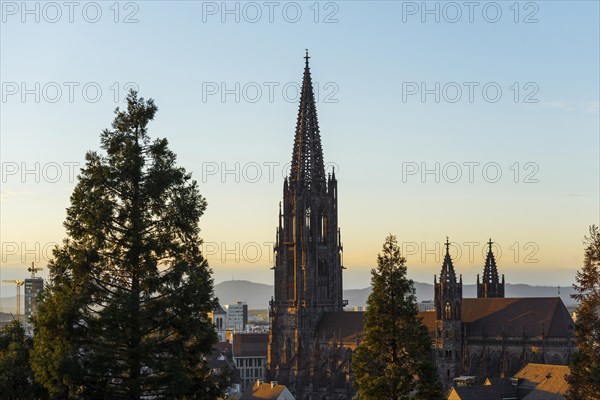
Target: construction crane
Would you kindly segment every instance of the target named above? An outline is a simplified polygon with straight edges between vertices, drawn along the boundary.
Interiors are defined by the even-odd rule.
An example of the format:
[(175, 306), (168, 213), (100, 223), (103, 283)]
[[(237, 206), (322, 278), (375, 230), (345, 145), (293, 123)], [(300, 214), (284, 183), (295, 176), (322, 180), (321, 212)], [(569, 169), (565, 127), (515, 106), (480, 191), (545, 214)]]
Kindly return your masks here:
[(20, 321), (20, 308), (21, 310), (20, 303), (20, 290), (21, 286), (25, 283), (23, 280), (3, 280), (3, 282), (12, 283), (16, 284), (17, 292), (16, 299), (16, 303), (17, 311), (16, 313), (17, 317), (17, 321)]
[(34, 279), (36, 274), (38, 270), (39, 271), (43, 270), (43, 268), (39, 267), (35, 267), (34, 263), (32, 260), (31, 267), (28, 268), (28, 271), (31, 272), (31, 278)]

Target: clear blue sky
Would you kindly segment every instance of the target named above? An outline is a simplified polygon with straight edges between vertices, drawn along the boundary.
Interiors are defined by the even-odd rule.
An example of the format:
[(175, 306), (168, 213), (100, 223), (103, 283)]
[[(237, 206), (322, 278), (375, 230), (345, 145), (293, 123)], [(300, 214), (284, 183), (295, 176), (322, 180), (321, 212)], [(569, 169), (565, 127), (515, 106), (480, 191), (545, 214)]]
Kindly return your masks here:
[[(222, 2), (137, 2), (80, 2), (73, 10), (26, 3), (31, 13), (24, 12), (21, 2), (2, 2), (1, 49), (2, 112), (1, 121), (2, 195), (1, 205), (2, 279), (16, 279), (36, 256), (43, 267), (51, 244), (64, 238), (62, 223), (75, 182), (69, 179), (69, 165), (82, 164), (86, 150), (99, 148), (99, 133), (110, 124), (128, 81), (137, 85), (142, 96), (155, 98), (159, 111), (149, 134), (168, 138), (180, 164), (192, 171), (210, 205), (200, 223), (216, 281), (234, 278), (272, 283), (269, 242), (273, 242), (285, 166), (290, 161), (297, 108), (294, 89), (302, 77), (304, 48), (310, 49), (312, 77), (320, 89), (318, 108), (326, 163), (336, 164), (340, 197), (340, 224), (345, 252), (345, 287), (367, 287), (371, 268), (387, 232), (395, 233), (406, 250), (410, 277), (430, 283), (442, 264), (435, 252), (448, 235), (462, 255), (456, 264), (466, 283), (474, 281), (484, 262), (482, 250), (490, 235), (502, 251), (498, 264), (508, 281), (568, 286), (582, 261), (582, 240), (588, 225), (600, 222), (599, 187), (599, 2), (591, 1), (479, 2), (471, 10), (461, 2), (426, 2), (428, 10), (439, 9), (439, 21), (422, 9), (422, 2), (366, 1), (318, 2), (226, 3), (231, 13), (224, 12)], [(421, 99), (422, 88), (434, 91), (438, 82), (440, 102), (432, 92)], [(439, 183), (434, 173), (422, 175), (423, 168), (435, 170), (439, 164)], [(3, 287), (2, 295), (12, 295), (14, 288)], [(468, 176), (469, 164), (474, 168), (472, 183)], [(455, 102), (457, 86), (463, 95)], [(497, 168), (503, 175), (494, 183)], [(469, 102), (469, 84), (475, 90)], [(103, 90), (96, 103), (96, 88)], [(498, 87), (503, 93), (493, 102)], [(231, 90), (222, 100), (222, 89)], [(455, 180), (458, 165), (462, 175)]]

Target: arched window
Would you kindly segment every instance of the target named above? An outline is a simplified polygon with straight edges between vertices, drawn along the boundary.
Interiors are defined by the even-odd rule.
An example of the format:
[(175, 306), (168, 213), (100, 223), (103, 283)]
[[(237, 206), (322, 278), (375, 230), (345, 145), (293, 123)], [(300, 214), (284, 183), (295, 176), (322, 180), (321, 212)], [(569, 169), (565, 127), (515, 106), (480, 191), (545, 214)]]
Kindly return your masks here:
[(326, 241), (328, 228), (327, 223), (327, 218), (324, 212), (321, 217), (321, 240), (324, 244)]
[(447, 303), (445, 307), (445, 314), (446, 314), (445, 318), (447, 319), (451, 319), (451, 307), (449, 303)]

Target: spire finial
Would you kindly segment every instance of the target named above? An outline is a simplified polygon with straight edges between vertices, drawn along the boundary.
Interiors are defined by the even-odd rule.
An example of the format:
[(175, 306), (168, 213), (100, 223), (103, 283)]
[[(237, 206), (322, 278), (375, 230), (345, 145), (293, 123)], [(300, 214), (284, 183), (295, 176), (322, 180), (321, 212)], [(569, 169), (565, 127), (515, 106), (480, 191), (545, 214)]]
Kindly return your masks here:
[(490, 238), (487, 244), (489, 245), (489, 250), (492, 251), (492, 245), (494, 242), (493, 243), (491, 238)]
[(295, 187), (300, 186), (306, 189), (312, 189), (323, 192), (326, 191), (326, 176), (324, 162), (314, 95), (310, 71), (308, 63), (309, 58), (308, 49), (305, 57), (306, 65), (303, 74), (302, 88), (301, 92), (296, 129), (290, 174), (290, 186)]
[(448, 255), (449, 251), (449, 245), (450, 247), (449, 237), (447, 236), (445, 245), (446, 247), (446, 252)]

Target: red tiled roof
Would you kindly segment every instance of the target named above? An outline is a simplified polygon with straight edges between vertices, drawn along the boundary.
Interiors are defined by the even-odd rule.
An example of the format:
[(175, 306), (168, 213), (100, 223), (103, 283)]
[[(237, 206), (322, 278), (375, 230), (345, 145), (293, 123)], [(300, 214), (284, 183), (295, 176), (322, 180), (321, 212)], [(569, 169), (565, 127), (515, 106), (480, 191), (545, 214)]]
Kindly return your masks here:
[(431, 310), (427, 311), (423, 311), (419, 312), (419, 316), (423, 318), (423, 322), (428, 329), (431, 337), (435, 337), (435, 331), (436, 311), (434, 310)]
[(543, 298), (535, 298), (505, 298), (463, 299), (462, 312), (462, 321), (467, 323), (467, 336), (500, 336), (504, 334), (508, 337), (534, 336), (559, 337), (567, 337), (572, 334), (573, 322), (561, 299), (557, 297)]
[(251, 387), (247, 388), (243, 394), (241, 400), (277, 400), (280, 395), (288, 388), (283, 385), (271, 385), (271, 383), (262, 383), (260, 384), (256, 384)]
[[(557, 297), (543, 298), (469, 298), (463, 299), (462, 308), (462, 321), (466, 324), (467, 336), (500, 336), (505, 333), (507, 337), (538, 336), (563, 338), (572, 336), (573, 322), (561, 299)], [(364, 334), (364, 312), (341, 311), (341, 312), (325, 312), (318, 323), (316, 334), (318, 339), (325, 339), (329, 340), (342, 338), (345, 346), (353, 348), (356, 342), (356, 337), (362, 338)], [(435, 336), (436, 311), (420, 311), (419, 315), (429, 330), (431, 336)]]
[(317, 339), (323, 339), (330, 340), (334, 338), (339, 341), (341, 336), (344, 346), (352, 348), (356, 345), (356, 337), (362, 338), (364, 331), (364, 312), (343, 311), (337, 312), (325, 312), (319, 321), (316, 332)]
[(513, 376), (516, 378), (523, 379), (534, 387), (533, 391), (524, 398), (528, 400), (547, 399), (562, 399), (568, 388), (568, 384), (565, 377), (569, 374), (570, 368), (567, 366), (529, 363)]
[(269, 333), (239, 333), (233, 335), (232, 346), (233, 344), (233, 353), (234, 357), (260, 357), (262, 356), (267, 357), (268, 349), (268, 341)]
[(231, 351), (231, 343), (227, 342), (220, 342), (213, 344), (213, 350), (217, 351), (230, 353)]
[[(561, 299), (557, 297), (545, 298), (469, 298), (463, 299), (462, 308), (462, 320), (466, 325), (468, 336), (500, 336), (504, 334), (508, 337), (521, 337), (525, 335), (531, 337), (544, 335), (546, 337), (568, 337), (572, 336), (573, 322)], [(425, 324), (433, 335), (435, 331), (435, 312), (426, 311), (418, 313), (423, 317)]]

